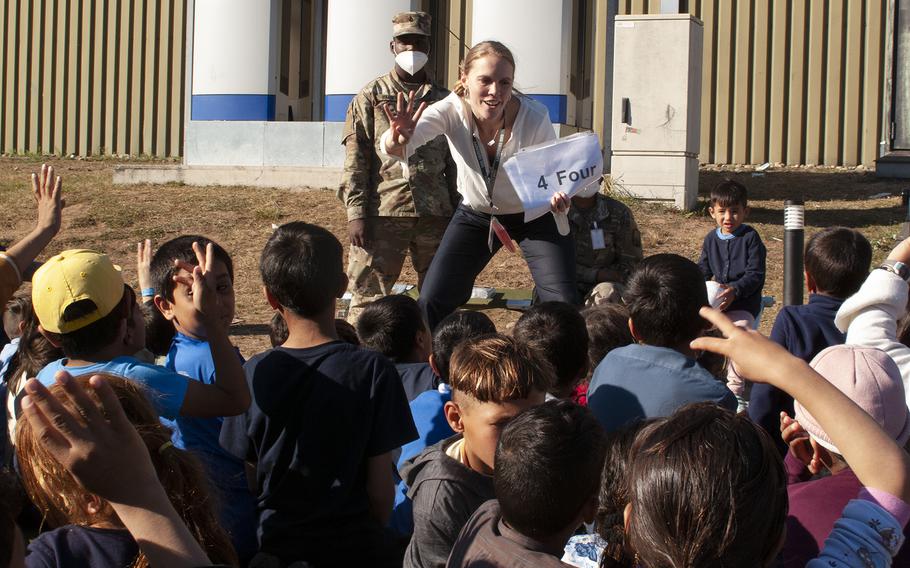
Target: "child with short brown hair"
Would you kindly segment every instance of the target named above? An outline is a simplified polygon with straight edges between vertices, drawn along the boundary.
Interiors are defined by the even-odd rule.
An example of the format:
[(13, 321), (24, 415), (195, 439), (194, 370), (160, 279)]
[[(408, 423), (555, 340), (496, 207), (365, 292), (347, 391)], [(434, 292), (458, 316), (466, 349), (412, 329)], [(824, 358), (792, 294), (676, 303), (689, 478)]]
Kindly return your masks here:
[(494, 456), (500, 433), (509, 420), (526, 408), (541, 404), (553, 380), (553, 371), (547, 362), (525, 344), (504, 335), (494, 334), (468, 340), (459, 345), (452, 355), (449, 374), (453, 399), (444, 405), (446, 418), (456, 435), (428, 448), (404, 465), (400, 471), (409, 488), (408, 495), (413, 502), (414, 534), (405, 556), (405, 567), (444, 566), (460, 530), (478, 507), (487, 500), (495, 498), (492, 479)]

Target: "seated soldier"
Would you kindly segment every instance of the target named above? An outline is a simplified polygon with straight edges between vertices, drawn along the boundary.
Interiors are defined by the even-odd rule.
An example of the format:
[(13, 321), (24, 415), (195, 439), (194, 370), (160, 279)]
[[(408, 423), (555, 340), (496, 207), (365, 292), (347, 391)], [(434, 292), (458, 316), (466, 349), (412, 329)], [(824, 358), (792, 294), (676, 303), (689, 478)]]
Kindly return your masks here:
[[(641, 236), (630, 209), (618, 201), (607, 196), (602, 192), (595, 191), (590, 196), (584, 191), (572, 198), (572, 206), (567, 213), (576, 239), (576, 272), (579, 295), (587, 306), (619, 301), (624, 283), (632, 269), (643, 257)], [(606, 178), (600, 189), (606, 190), (610, 184)]]

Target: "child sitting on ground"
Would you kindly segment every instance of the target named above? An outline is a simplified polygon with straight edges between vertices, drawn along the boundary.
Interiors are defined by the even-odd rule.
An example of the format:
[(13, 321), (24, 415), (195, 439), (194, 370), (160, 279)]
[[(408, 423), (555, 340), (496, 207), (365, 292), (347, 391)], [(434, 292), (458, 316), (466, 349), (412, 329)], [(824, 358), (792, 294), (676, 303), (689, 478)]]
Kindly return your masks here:
[(393, 361), (402, 381), (409, 403), (423, 392), (437, 388), (440, 381), (428, 363), (431, 349), (431, 335), (416, 301), (411, 297), (403, 295), (389, 295), (369, 303), (363, 308), (356, 322), (357, 335), (365, 347), (378, 351)]
[(542, 358), (527, 346), (512, 338), (497, 334), (470, 339), (460, 344), (452, 355), (450, 373), (452, 400), (445, 404), (445, 417), (456, 435), (427, 448), (401, 468), (401, 475), (409, 489), (408, 494), (413, 504), (414, 532), (406, 553), (404, 566), (410, 568), (443, 567), (459, 532), (476, 509), (484, 502), (494, 497), (492, 474), (495, 468), (494, 457), (499, 435), (506, 423), (523, 409), (541, 404), (552, 383), (552, 370)]
[[(28, 495), (54, 529), (43, 533), (28, 544), (26, 566), (131, 566), (146, 567), (150, 564), (132, 536), (124, 527), (110, 503), (87, 490), (56, 460), (47, 443), (29, 420), (20, 420), (16, 446), (23, 483)], [(200, 463), (191, 454), (171, 447), (170, 432), (159, 420), (148, 399), (151, 394), (135, 382), (112, 376), (104, 376), (118, 399), (128, 420), (135, 426), (148, 449), (148, 454), (173, 506), (214, 562), (236, 564), (237, 558), (225, 533), (218, 523), (207, 489), (207, 482)], [(62, 386), (56, 384), (49, 390), (68, 407), (83, 402), (78, 397), (68, 398)], [(67, 378), (87, 389), (90, 377)], [(121, 471), (107, 471), (108, 475), (121, 475)], [(137, 495), (133, 502), (141, 502)]]
[(635, 340), (629, 330), (629, 314), (628, 309), (624, 304), (609, 303), (586, 308), (582, 311), (589, 339), (589, 347), (588, 352), (590, 369), (591, 373), (596, 368), (609, 352), (616, 348), (632, 344)]
[(566, 541), (583, 522), (592, 522), (596, 511), (605, 451), (604, 432), (588, 410), (570, 401), (554, 400), (522, 412), (504, 428), (497, 447), (494, 480), (496, 499), (483, 504), (466, 524), (454, 546), (447, 567), (458, 568), (474, 566), (492, 568), (570, 566), (560, 561)]
[(204, 384), (159, 366), (140, 362), (133, 355), (145, 347), (145, 321), (132, 289), (124, 283), (119, 269), (103, 254), (88, 250), (68, 250), (48, 260), (34, 275), (32, 296), (34, 308), (43, 333), (51, 343), (62, 348), (65, 357), (46, 365), (36, 377), (46, 386), (51, 385), (57, 372), (64, 369), (74, 376), (106, 373), (137, 381), (147, 386), (154, 394), (152, 401), (161, 416), (170, 420), (179, 415), (205, 417), (236, 415), (245, 411), (250, 400), (239, 358), (228, 337), (228, 323), (224, 319), (213, 274), (214, 252), (211, 244), (205, 250), (194, 244), (197, 266), (182, 262), (178, 265), (190, 276), (179, 276), (177, 281), (193, 290), (191, 316), (204, 323), (217, 379), (214, 384)]
[(7, 381), (7, 374), (11, 360), (17, 351), (20, 340), (25, 324), (26, 312), (32, 309), (29, 293), (18, 292), (7, 304), (6, 309), (2, 315), (3, 329), (10, 342), (4, 346), (0, 352), (0, 381)]
[[(447, 422), (444, 407), (451, 399), (451, 389), (449, 385), (449, 363), (454, 349), (462, 342), (468, 339), (497, 332), (495, 326), (488, 316), (478, 311), (456, 311), (442, 320), (435, 330), (432, 341), (433, 351), (430, 357), (430, 364), (435, 374), (441, 378), (441, 382), (436, 389), (423, 392), (410, 403), (411, 411), (419, 435), (418, 439), (403, 446), (397, 464), (399, 469), (408, 461), (426, 448), (456, 434)], [(413, 519), (411, 502), (407, 495), (409, 486), (402, 480), (397, 483), (396, 497), (390, 527), (400, 535), (410, 535), (413, 531)]]
[[(738, 416), (711, 404), (697, 404), (682, 409), (642, 431), (633, 447), (629, 481), (631, 499), (625, 513), (630, 546), (642, 568), (697, 566), (773, 566), (783, 541), (788, 504), (783, 463), (768, 435), (745, 416)], [(748, 332), (736, 326), (720, 312), (706, 308), (701, 313), (722, 332), (727, 339), (703, 337), (692, 342), (691, 348), (712, 351), (731, 358), (747, 377), (757, 382), (768, 382), (788, 392), (810, 412), (865, 486), (845, 508), (817, 558), (808, 562), (807, 567), (875, 568), (888, 566), (904, 540), (902, 532), (910, 515), (910, 458), (872, 418), (806, 364), (759, 334)]]
[(581, 313), (584, 319), (589, 339), (588, 356), (588, 375), (585, 380), (579, 383), (572, 399), (579, 404), (586, 406), (589, 383), (594, 370), (609, 352), (618, 347), (629, 345), (635, 342), (630, 332), (628, 323), (629, 319), (628, 311), (624, 304), (609, 302), (585, 308)]
[(400, 380), (392, 363), (381, 354), (338, 340), (335, 323), (335, 303), (348, 286), (342, 263), (343, 251), (339, 240), (323, 227), (293, 221), (277, 228), (267, 241), (260, 257), (260, 270), (269, 306), (280, 312), (288, 327), (286, 342), (251, 358), (244, 366), (253, 402), (246, 415), (226, 419), (221, 429), (221, 445), (235, 456), (255, 465), (260, 552), (254, 561), (282, 567), (300, 561), (320, 566), (345, 566), (356, 564), (375, 566), (400, 566), (402, 550), (385, 529), (394, 498), (393, 451), (417, 437)]
[(513, 329), (513, 336), (531, 347), (553, 366), (556, 379), (548, 394), (548, 399), (553, 398), (567, 399), (573, 395), (577, 386), (587, 375), (589, 369), (588, 350), (589, 342), (587, 330), (584, 319), (575, 306), (561, 302), (543, 302), (530, 307), (519, 319)]
[(707, 304), (707, 293), (699, 268), (691, 261), (674, 254), (657, 254), (642, 261), (630, 277), (624, 297), (629, 313), (629, 330), (638, 343), (611, 350), (595, 370), (588, 391), (588, 405), (608, 433), (633, 420), (666, 416), (685, 404), (703, 401), (715, 402), (731, 410), (736, 410), (736, 399), (728, 388), (697, 362), (695, 353), (688, 344), (705, 331), (706, 323), (698, 317), (699, 308)]
[[(793, 419), (782, 412), (780, 426), (781, 436), (791, 449), (784, 460), (788, 478), (789, 509), (785, 542), (781, 554), (781, 566), (785, 568), (801, 568), (818, 554), (844, 508), (862, 489), (862, 484), (829, 437), (812, 415), (797, 402)], [(845, 345), (837, 345), (824, 350), (812, 360), (811, 367), (866, 412), (902, 448), (910, 438), (910, 412), (906, 406), (900, 372), (893, 360), (881, 350)], [(894, 566), (910, 566), (910, 551), (905, 546), (895, 559)], [(815, 477), (825, 469), (830, 475)]]
[[(906, 336), (898, 337), (899, 326), (907, 330), (908, 282), (910, 275), (910, 237), (899, 243), (876, 269), (872, 270), (858, 292), (846, 300), (838, 311), (835, 321), (836, 327), (847, 335), (844, 343), (878, 348), (886, 352), (895, 362), (901, 371), (907, 403), (910, 407), (910, 347), (906, 342)], [(898, 326), (902, 319), (904, 325)]]
[[(771, 331), (770, 338), (784, 347), (792, 354), (808, 362), (827, 347), (844, 343), (845, 334), (835, 326), (835, 317), (844, 300), (856, 293), (868, 275), (873, 251), (868, 240), (858, 231), (842, 227), (833, 227), (821, 231), (812, 236), (806, 246), (804, 256), (806, 286), (809, 292), (808, 303), (782, 307)], [(793, 415), (793, 399), (783, 392), (766, 384), (757, 384), (752, 388), (748, 410), (750, 417), (772, 435), (783, 453), (787, 448), (776, 435), (781, 411)]]
[[(211, 267), (221, 313), (222, 324), (227, 327), (233, 319), (235, 310), (233, 261), (226, 250), (213, 241), (197, 235), (184, 235), (163, 243), (151, 258), (149, 274), (152, 285), (156, 292), (153, 301), (159, 315), (170, 324), (172, 339), (164, 364), (165, 368), (206, 385), (216, 384), (216, 372), (208, 340), (208, 332), (204, 322), (196, 316), (191, 288), (178, 280), (191, 277), (187, 270), (175, 266), (175, 259), (189, 265), (196, 260), (193, 245), (211, 246), (214, 256)], [(219, 438), (223, 420), (220, 416), (209, 418), (178, 416), (176, 422), (182, 447), (193, 452), (201, 459), (214, 486), (218, 491), (221, 504), (219, 517), (230, 535), (241, 562), (246, 563), (256, 553), (255, 530), (255, 506), (247, 481), (243, 463), (220, 447)], [(238, 351), (235, 356), (242, 362), (242, 358)]]
[(4, 401), (7, 419), (7, 432), (11, 449), (14, 445), (16, 424), (21, 413), (17, 401), (21, 401), (20, 394), (23, 387), (28, 378), (36, 376), (44, 366), (63, 356), (63, 352), (49, 342), (40, 331), (37, 318), (32, 307), (30, 295), (27, 295), (27, 308), (23, 308), (24, 316), (21, 338), (18, 349), (11, 359), (9, 368), (5, 377), (6, 397)]
[[(747, 190), (741, 183), (729, 179), (720, 183), (711, 191), (709, 213), (718, 226), (706, 235), (698, 263), (705, 280), (715, 280), (722, 290), (717, 296), (720, 310), (725, 312), (738, 325), (751, 329), (760, 311), (766, 268), (766, 250), (757, 231), (744, 223), (749, 214)], [(741, 408), (745, 408), (749, 399), (748, 385), (730, 364), (727, 376), (728, 385), (737, 397)]]
[(631, 448), (639, 432), (654, 420), (632, 422), (615, 432), (606, 435), (606, 450), (595, 522), (596, 534), (585, 534), (572, 536), (566, 546), (563, 561), (579, 568), (634, 568), (633, 557), (629, 555), (625, 545), (625, 530), (623, 514), (629, 499), (627, 479)]

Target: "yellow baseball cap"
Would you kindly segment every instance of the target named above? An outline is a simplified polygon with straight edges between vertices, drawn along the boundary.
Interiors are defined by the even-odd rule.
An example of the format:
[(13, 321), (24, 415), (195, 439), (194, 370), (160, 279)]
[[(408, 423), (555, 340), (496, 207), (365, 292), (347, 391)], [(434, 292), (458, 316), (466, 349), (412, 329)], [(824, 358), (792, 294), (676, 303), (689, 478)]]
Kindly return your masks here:
[[(32, 279), (32, 297), (34, 309), (42, 328), (48, 332), (64, 334), (75, 331), (97, 321), (110, 313), (121, 302), (124, 292), (124, 284), (119, 266), (114, 265), (106, 255), (86, 249), (75, 249), (65, 251), (47, 260), (35, 273)], [(63, 314), (69, 306), (83, 300), (90, 300), (95, 303), (96, 309), (74, 320), (64, 321)]]

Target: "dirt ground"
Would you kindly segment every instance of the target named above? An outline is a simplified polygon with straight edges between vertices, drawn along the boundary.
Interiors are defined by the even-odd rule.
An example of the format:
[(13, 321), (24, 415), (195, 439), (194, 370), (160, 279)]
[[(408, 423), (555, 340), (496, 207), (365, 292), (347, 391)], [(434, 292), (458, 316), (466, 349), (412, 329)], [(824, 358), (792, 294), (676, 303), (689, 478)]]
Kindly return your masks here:
[[(137, 186), (113, 186), (112, 171), (117, 162), (47, 158), (64, 178), (66, 206), (63, 229), (42, 258), (67, 248), (92, 248), (106, 252), (123, 268), (126, 279), (135, 285), (135, 244), (146, 237), (158, 243), (181, 234), (203, 234), (222, 244), (234, 258), (238, 322), (232, 329), (235, 342), (247, 357), (268, 347), (267, 326), (271, 313), (263, 298), (258, 273), (258, 256), (274, 224), (300, 219), (325, 226), (345, 241), (346, 221), (343, 208), (333, 192), (320, 190), (273, 190), (243, 187)], [(771, 168), (759, 176), (750, 167), (703, 167), (699, 184), (702, 197), (718, 182), (728, 176), (745, 183), (750, 193), (751, 216), (747, 221), (759, 231), (768, 250), (768, 270), (764, 293), (775, 297), (778, 304), (763, 313), (762, 330), (768, 332), (783, 298), (783, 200), (800, 197), (806, 201), (807, 237), (820, 228), (842, 224), (862, 231), (873, 244), (876, 263), (896, 244), (905, 215), (900, 203), (900, 192), (910, 181), (878, 179), (873, 173), (829, 168)], [(686, 214), (654, 204), (627, 200), (642, 232), (645, 255), (671, 251), (697, 260), (703, 236), (715, 226), (703, 209)], [(0, 239), (5, 245), (27, 233), (34, 221), (34, 211), (28, 183), (28, 174), (40, 168), (41, 158), (0, 158)], [(518, 255), (500, 251), (478, 279), (476, 285), (515, 288), (532, 286), (526, 265)], [(502, 330), (517, 320), (519, 313), (492, 309), (490, 315)], [(408, 263), (399, 281), (416, 284), (416, 275)]]

